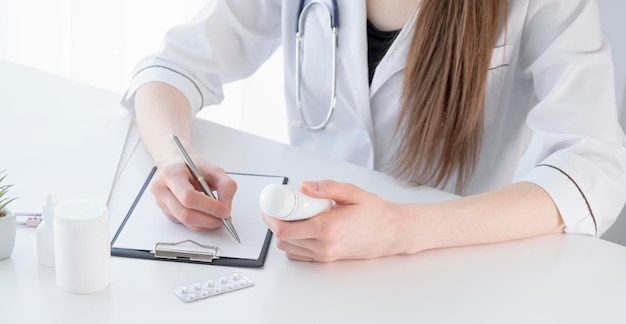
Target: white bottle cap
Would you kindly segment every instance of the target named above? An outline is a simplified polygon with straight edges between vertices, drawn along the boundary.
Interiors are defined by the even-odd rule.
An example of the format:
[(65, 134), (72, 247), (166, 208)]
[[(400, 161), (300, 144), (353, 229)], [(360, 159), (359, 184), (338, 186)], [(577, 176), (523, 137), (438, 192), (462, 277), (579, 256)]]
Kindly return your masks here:
[(289, 186), (277, 184), (269, 184), (261, 191), (259, 201), (261, 209), (266, 215), (279, 218), (283, 218), (289, 216), (293, 211), (296, 205), (296, 195)]
[(58, 225), (77, 230), (93, 230), (99, 228), (104, 225), (108, 224), (108, 220), (107, 207), (93, 200), (87, 199), (77, 199), (71, 201), (60, 203), (55, 209), (55, 221)]

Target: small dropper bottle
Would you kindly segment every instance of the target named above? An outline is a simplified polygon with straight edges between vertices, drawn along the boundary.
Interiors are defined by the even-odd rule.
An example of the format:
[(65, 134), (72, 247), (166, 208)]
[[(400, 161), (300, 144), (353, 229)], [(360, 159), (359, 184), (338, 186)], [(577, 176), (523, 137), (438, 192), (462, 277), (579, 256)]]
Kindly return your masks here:
[(56, 197), (49, 194), (43, 207), (42, 221), (38, 226), (36, 231), (38, 264), (45, 266), (50, 267), (55, 267), (54, 240), (54, 210), (57, 203)]

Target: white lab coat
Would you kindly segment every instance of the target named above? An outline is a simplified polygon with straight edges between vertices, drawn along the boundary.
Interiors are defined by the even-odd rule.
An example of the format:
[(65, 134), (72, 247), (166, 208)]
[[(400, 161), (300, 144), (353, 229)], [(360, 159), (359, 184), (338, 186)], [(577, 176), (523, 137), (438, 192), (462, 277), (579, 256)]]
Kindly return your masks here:
[[(626, 140), (617, 120), (613, 67), (608, 44), (601, 32), (597, 4), (595, 0), (510, 0), (507, 32), (501, 32), (494, 50), (489, 72), (482, 149), (475, 172), (463, 194), (472, 194), (492, 190), (517, 181), (528, 181), (538, 184), (552, 197), (565, 223), (567, 232), (600, 235), (612, 225), (626, 201)], [(285, 95), (289, 120), (300, 120), (295, 104), (295, 30), (298, 0), (224, 0), (208, 6), (190, 23), (173, 28), (165, 37), (163, 49), (139, 64), (124, 100), (125, 105), (132, 108), (133, 92), (144, 82), (158, 80), (173, 85), (183, 92), (194, 110), (222, 101), (222, 84), (250, 76), (278, 47), (283, 46), (285, 62)], [(335, 131), (316, 132), (290, 127), (290, 137), (292, 144), (370, 168), (388, 172), (386, 162), (393, 156), (392, 137), (399, 110), (400, 86), (414, 18), (409, 21), (378, 66), (372, 84), (368, 86), (365, 1), (339, 0), (340, 20), (337, 77), (337, 106), (333, 119), (337, 126)], [(321, 120), (327, 112), (330, 95), (330, 37), (328, 16), (323, 10), (317, 10), (307, 19), (303, 65), (304, 107), (309, 118)], [(454, 182), (441, 189), (453, 191)]]

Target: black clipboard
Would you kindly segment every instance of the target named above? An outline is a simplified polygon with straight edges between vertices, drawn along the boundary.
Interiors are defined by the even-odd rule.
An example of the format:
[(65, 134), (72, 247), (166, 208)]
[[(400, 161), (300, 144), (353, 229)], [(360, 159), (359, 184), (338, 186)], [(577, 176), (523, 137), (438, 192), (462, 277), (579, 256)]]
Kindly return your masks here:
[[(218, 246), (209, 246), (193, 241), (191, 243), (199, 244), (198, 249), (189, 250), (183, 249), (178, 250), (170, 248), (179, 244), (187, 243), (191, 240), (186, 240), (178, 242), (158, 242), (153, 250), (115, 247), (116, 242), (125, 228), (140, 200), (144, 194), (157, 169), (153, 167), (147, 177), (111, 242), (111, 255), (116, 256), (143, 259), (214, 265), (253, 268), (263, 266), (265, 261), (271, 240), (272, 233), (268, 228), (258, 258), (236, 258), (224, 256), (219, 256)], [(238, 173), (228, 173), (234, 175), (261, 177), (269, 177), (274, 178), (278, 181), (282, 180), (282, 184), (288, 184), (288, 177), (279, 176)], [(160, 250), (158, 244), (162, 244), (164, 249)]]

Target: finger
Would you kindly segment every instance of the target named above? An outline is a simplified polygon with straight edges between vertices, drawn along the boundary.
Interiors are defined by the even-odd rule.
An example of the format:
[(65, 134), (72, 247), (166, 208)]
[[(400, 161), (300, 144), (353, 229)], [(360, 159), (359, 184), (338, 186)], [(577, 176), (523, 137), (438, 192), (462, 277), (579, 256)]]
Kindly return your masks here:
[(299, 255), (288, 253), (286, 253), (287, 258), (291, 259), (289, 260), (308, 262), (312, 262), (317, 261), (312, 258), (307, 257)]
[(330, 199), (334, 201), (338, 204), (353, 204), (363, 199), (368, 193), (354, 185), (330, 180), (325, 180), (321, 181), (306, 181), (301, 184), (301, 190), (303, 193), (312, 197)]
[(163, 213), (170, 221), (180, 224), (181, 222), (176, 218), (165, 204), (160, 200), (156, 200), (155, 203)]
[(211, 216), (201, 212), (197, 210), (185, 208), (182, 205), (178, 204), (179, 208), (173, 208), (173, 213), (174, 217), (187, 227), (195, 231), (201, 231), (209, 229), (217, 229), (223, 225), (222, 219)]
[[(159, 182), (155, 180), (155, 181), (150, 183), (149, 188), (150, 192), (154, 195), (155, 203), (167, 218), (174, 222), (179, 223), (181, 222), (177, 218), (173, 216), (172, 211), (164, 201), (171, 201), (173, 198), (173, 196), (171, 192), (167, 187), (159, 185)], [(172, 197), (168, 199), (167, 196), (172, 196)]]
[(182, 205), (174, 195), (171, 193), (162, 198), (164, 203), (169, 211), (166, 216), (173, 218), (178, 222), (183, 224), (194, 231), (200, 231), (210, 229), (216, 229), (222, 226), (223, 223), (221, 219), (212, 216), (203, 212), (193, 209), (189, 209)]
[[(169, 177), (167, 180), (167, 185), (172, 193), (181, 205), (188, 209), (194, 210), (204, 214), (205, 213), (220, 218), (228, 218), (230, 215), (230, 210), (225, 204), (217, 200), (211, 198), (204, 193), (196, 190), (187, 177), (180, 177)], [(168, 204), (173, 212), (176, 212), (170, 204)]]
[(186, 208), (179, 201), (171, 191), (166, 187), (160, 185), (156, 182), (150, 185), (150, 190), (155, 197), (156, 204), (169, 219), (177, 223), (181, 223), (193, 230), (198, 231), (209, 229), (215, 229), (220, 227), (223, 222), (219, 219), (199, 211)]
[(205, 169), (203, 165), (201, 172), (205, 174), (205, 178), (212, 187), (217, 191), (218, 195), (218, 199), (227, 206), (230, 211), (232, 208), (232, 202), (237, 189), (237, 185), (235, 181), (231, 178), (228, 175), (223, 169), (218, 167), (208, 168)]
[(337, 258), (333, 257), (332, 254), (328, 254), (320, 253), (320, 251), (326, 251), (322, 249), (319, 251), (315, 249), (308, 248), (305, 246), (313, 246), (318, 245), (316, 240), (310, 239), (308, 240), (301, 240), (291, 241), (281, 240), (277, 240), (277, 247), (285, 252), (288, 258), (295, 260), (304, 261), (329, 262), (337, 260)]
[(186, 220), (187, 224), (182, 222), (170, 212), (165, 209), (161, 208), (165, 216), (171, 221), (175, 223), (184, 225), (188, 228), (194, 231), (198, 232), (206, 230), (212, 230), (221, 227), (222, 223), (220, 219), (210, 216), (204, 214), (204, 218), (211, 220), (215, 220), (214, 222), (212, 221), (210, 223), (204, 224), (196, 222), (194, 224), (194, 220)]
[(277, 240), (276, 243), (277, 248), (285, 252), (285, 253), (289, 259), (303, 261), (314, 261), (313, 252), (305, 248), (295, 245), (283, 240)]
[(310, 219), (297, 221), (283, 221), (267, 215), (263, 215), (264, 221), (276, 238), (284, 240), (287, 239), (291, 240), (300, 239), (309, 239), (317, 237), (314, 222), (315, 217)]

